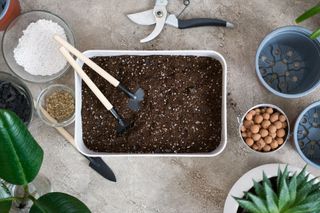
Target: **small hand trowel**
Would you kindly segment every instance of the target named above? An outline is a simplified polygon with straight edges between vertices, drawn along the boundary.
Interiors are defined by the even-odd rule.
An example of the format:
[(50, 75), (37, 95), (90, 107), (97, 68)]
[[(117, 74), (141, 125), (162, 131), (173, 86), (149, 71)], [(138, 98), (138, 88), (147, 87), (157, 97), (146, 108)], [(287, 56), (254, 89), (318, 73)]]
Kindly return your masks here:
[(76, 62), (68, 51), (65, 47), (60, 47), (59, 50), (65, 58), (70, 64), (81, 78), (100, 101), (104, 106), (113, 116), (117, 121), (118, 126), (116, 127), (117, 134), (121, 134), (125, 132), (126, 130), (132, 126), (131, 124), (126, 122), (123, 118), (109, 101), (89, 77), (83, 70), (77, 62)]
[(144, 92), (142, 88), (138, 88), (134, 93), (132, 92), (115, 78), (90, 59), (84, 55), (70, 44), (66, 41), (57, 35), (53, 37), (63, 46), (69, 51), (77, 57), (91, 68), (115, 87), (124, 92), (130, 99), (128, 104), (129, 108), (137, 112), (140, 108), (140, 102), (143, 101), (144, 97)]

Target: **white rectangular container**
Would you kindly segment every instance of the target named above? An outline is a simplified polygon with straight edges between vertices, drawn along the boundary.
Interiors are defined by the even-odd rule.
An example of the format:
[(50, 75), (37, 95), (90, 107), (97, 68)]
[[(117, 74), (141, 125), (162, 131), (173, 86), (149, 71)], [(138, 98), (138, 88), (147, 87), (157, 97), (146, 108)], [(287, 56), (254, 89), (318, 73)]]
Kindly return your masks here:
[[(180, 56), (203, 56), (210, 57), (216, 59), (221, 63), (223, 68), (222, 85), (222, 107), (221, 121), (222, 125), (221, 130), (221, 141), (219, 146), (215, 150), (211, 152), (201, 153), (190, 153), (168, 154), (164, 153), (150, 154), (113, 153), (103, 152), (95, 152), (88, 149), (83, 142), (82, 135), (82, 118), (81, 114), (82, 102), (82, 81), (80, 77), (75, 73), (75, 95), (76, 99), (75, 130), (75, 140), (76, 146), (81, 153), (87, 156), (97, 157), (110, 156), (120, 156), (124, 157), (133, 156), (158, 156), (191, 157), (211, 157), (219, 155), (225, 148), (227, 143), (227, 131), (226, 104), (227, 76), (227, 66), (224, 57), (220, 54), (214, 51), (202, 50), (162, 51), (148, 51), (106, 50), (91, 50), (83, 52), (85, 53), (83, 54), (90, 58), (98, 56), (112, 56), (129, 55), (142, 56), (157, 55)], [(82, 67), (84, 63), (77, 58), (77, 63)]]

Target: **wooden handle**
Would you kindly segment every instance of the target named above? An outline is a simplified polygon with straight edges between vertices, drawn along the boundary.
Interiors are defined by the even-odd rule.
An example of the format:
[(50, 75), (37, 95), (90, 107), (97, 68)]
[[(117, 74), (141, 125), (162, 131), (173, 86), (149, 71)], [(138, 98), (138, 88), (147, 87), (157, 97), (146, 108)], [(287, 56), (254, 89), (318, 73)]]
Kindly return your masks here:
[[(75, 147), (75, 142), (73, 136), (62, 127), (55, 127), (56, 130), (69, 142)], [(57, 122), (44, 108), (40, 105), (38, 106), (45, 117), (50, 121), (54, 123), (58, 123)], [(36, 102), (35, 105), (36, 107)]]
[(81, 60), (96, 72), (110, 83), (114, 86), (116, 87), (118, 86), (120, 82), (115, 78), (99, 66), (90, 59), (84, 55), (78, 50), (66, 41), (59, 36), (57, 35), (54, 36), (54, 37), (56, 41), (57, 41), (64, 47), (73, 54)]
[(114, 107), (112, 105), (108, 100), (102, 93), (94, 83), (82, 69), (79, 64), (75, 61), (68, 51), (63, 47), (62, 46), (59, 50), (74, 69), (79, 75), (82, 79), (96, 96), (107, 109), (110, 110)]
[(55, 127), (58, 132), (69, 142), (75, 147), (76, 147), (75, 142), (73, 136), (62, 127)]

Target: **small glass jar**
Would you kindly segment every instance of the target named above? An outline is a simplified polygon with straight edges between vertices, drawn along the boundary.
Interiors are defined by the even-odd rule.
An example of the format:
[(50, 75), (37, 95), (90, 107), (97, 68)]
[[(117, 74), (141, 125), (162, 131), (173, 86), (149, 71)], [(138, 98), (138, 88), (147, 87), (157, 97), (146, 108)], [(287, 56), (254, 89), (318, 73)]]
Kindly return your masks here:
[(72, 89), (65, 85), (59, 84), (53, 84), (43, 90), (42, 91), (39, 96), (37, 100), (37, 102), (36, 109), (39, 116), (43, 122), (50, 126), (57, 127), (64, 127), (70, 125), (75, 119), (75, 107), (73, 113), (67, 118), (65, 120), (59, 121), (52, 117), (50, 115), (46, 110), (46, 98), (53, 94), (53, 93), (61, 91), (64, 91), (68, 93), (72, 96), (75, 105), (75, 97), (74, 92)]
[[(29, 192), (33, 197), (37, 199), (43, 195), (52, 192), (52, 188), (51, 183), (48, 178), (40, 174), (32, 181), (32, 182), (28, 184), (28, 188)], [(10, 211), (10, 213), (28, 213), (33, 204), (31, 200), (29, 199), (30, 200), (22, 201), (19, 200), (13, 201)], [(24, 191), (23, 186), (15, 185), (6, 182), (0, 179), (0, 183), (1, 181), (8, 189), (13, 197), (23, 197), (24, 195)]]

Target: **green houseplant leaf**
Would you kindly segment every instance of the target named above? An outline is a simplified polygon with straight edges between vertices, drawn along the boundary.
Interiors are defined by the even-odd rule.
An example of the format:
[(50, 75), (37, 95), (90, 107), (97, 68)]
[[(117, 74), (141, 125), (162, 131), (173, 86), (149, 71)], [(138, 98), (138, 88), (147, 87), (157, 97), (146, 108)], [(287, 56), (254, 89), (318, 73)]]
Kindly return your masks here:
[[(299, 23), (308, 19), (315, 15), (320, 14), (320, 4), (317, 4), (317, 5), (311, 8), (305, 12), (295, 20), (297, 24), (298, 23)], [(311, 34), (310, 37), (311, 39), (315, 39), (319, 37), (320, 35), (320, 28), (318, 29)]]
[(251, 213), (261, 213), (259, 208), (252, 202), (244, 199), (234, 197), (234, 199), (238, 202), (239, 206), (247, 210)]
[(5, 213), (9, 212), (9, 210), (10, 210), (13, 198), (12, 198), (10, 193), (6, 186), (0, 181), (0, 212)]
[(305, 12), (295, 20), (297, 24), (298, 23), (299, 23), (319, 13), (320, 13), (320, 5), (316, 5)]
[(86, 205), (76, 198), (72, 196), (65, 194), (66, 193), (52, 192), (54, 193), (49, 193), (45, 195), (44, 195), (37, 200), (35, 200), (33, 205), (30, 210), (30, 213), (54, 213), (58, 212), (79, 213), (90, 213), (90, 211)]
[(278, 199), (277, 195), (276, 194), (268, 184), (264, 182), (263, 184), (266, 195), (265, 198), (266, 196), (266, 201), (267, 207), (270, 213), (271, 212), (279, 212), (279, 210), (276, 202)]
[(1, 109), (0, 110), (0, 177), (6, 181), (18, 185), (26, 185), (34, 179), (38, 173), (42, 163), (43, 159), (43, 151), (34, 139), (30, 133), (25, 125), (16, 114), (10, 111)]
[(288, 173), (287, 166), (284, 173), (283, 172), (284, 176), (280, 179), (280, 185), (278, 205), (279, 209), (283, 209), (286, 208), (286, 207), (290, 201), (290, 195), (289, 188), (287, 183), (287, 179), (286, 178)]
[(319, 37), (320, 35), (320, 27), (319, 29), (312, 33), (310, 37), (311, 39), (315, 39)]

